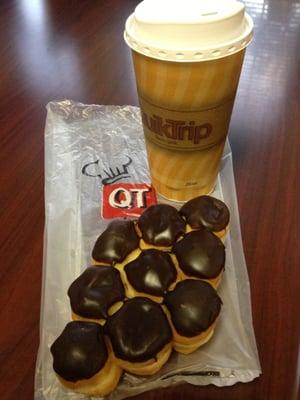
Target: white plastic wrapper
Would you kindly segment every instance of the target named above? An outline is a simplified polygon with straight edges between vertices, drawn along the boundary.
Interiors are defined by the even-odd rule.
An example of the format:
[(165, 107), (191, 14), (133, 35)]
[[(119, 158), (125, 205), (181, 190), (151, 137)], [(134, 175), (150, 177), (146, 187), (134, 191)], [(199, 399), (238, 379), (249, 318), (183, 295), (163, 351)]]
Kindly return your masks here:
[[(91, 250), (96, 239), (110, 221), (101, 217), (102, 187), (106, 182), (150, 183), (139, 109), (135, 107), (84, 105), (67, 100), (49, 103), (45, 132), (45, 198), (46, 216), (40, 332), (40, 345), (36, 367), (35, 400), (84, 399), (88, 397), (65, 389), (58, 381), (52, 368), (51, 345), (70, 319), (70, 308), (67, 290), (72, 281), (89, 265)], [(230, 148), (227, 143), (216, 189), (213, 195), (223, 200), (231, 211), (230, 230), (226, 240), (226, 265), (223, 279), (218, 291), (223, 301), (222, 312), (213, 337), (208, 343), (192, 354), (185, 356), (174, 352), (167, 364), (155, 376), (144, 378), (125, 373), (116, 390), (108, 398), (112, 400), (117, 400), (156, 388), (165, 387), (183, 382), (199, 385), (213, 384), (219, 386), (233, 385), (237, 382), (248, 382), (259, 376), (261, 372), (252, 323), (249, 281), (243, 252)]]

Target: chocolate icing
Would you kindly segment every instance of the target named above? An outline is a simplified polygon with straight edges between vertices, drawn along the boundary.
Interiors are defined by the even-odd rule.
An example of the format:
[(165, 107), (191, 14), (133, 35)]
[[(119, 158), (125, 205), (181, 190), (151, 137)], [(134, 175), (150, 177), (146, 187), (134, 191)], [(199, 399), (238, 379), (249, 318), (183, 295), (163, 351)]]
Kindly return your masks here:
[(159, 204), (148, 207), (140, 217), (138, 221), (138, 226), (141, 231), (143, 239), (149, 244), (160, 246), (169, 246), (173, 244), (179, 236), (185, 232), (185, 223), (175, 208), (169, 205), (163, 204)]
[(106, 362), (108, 357), (107, 349), (103, 337), (103, 329), (99, 324), (88, 322), (74, 321), (67, 324), (60, 336), (55, 340), (50, 349), (53, 356), (53, 367), (56, 373), (65, 380), (73, 382), (84, 379), (89, 379), (102, 369)]
[(204, 195), (195, 198), (187, 202), (180, 210), (180, 214), (184, 216), (187, 222), (192, 228), (197, 229), (204, 227), (211, 231), (220, 231), (226, 228), (229, 222), (229, 218), (230, 214), (228, 209), (226, 205), (221, 201), (213, 197)]
[(192, 337), (200, 334), (209, 328), (216, 319), (220, 312), (222, 302), (217, 293), (209, 283), (198, 280), (192, 280), (188, 279), (178, 283), (173, 291), (167, 293), (164, 301), (171, 315), (172, 322), (176, 330), (181, 336)]
[(113, 305), (115, 302), (123, 300), (124, 296), (124, 288), (120, 276), (119, 271), (110, 266), (108, 267), (103, 266), (95, 267), (92, 266), (87, 268), (69, 287), (68, 294), (70, 298), (72, 310), (77, 314), (83, 317), (90, 318), (107, 318), (107, 314), (109, 307)]
[(171, 330), (164, 312), (158, 304), (149, 299), (141, 297), (136, 297), (125, 302), (121, 309), (111, 316), (107, 321), (105, 328), (111, 340), (114, 352), (118, 358), (132, 362), (141, 362), (149, 360), (155, 357), (162, 350), (165, 345), (171, 341), (172, 335)]
[(180, 268), (186, 275), (205, 279), (209, 279), (217, 277), (224, 267), (225, 261), (225, 248), (221, 240), (212, 233), (206, 230), (199, 231), (193, 231), (185, 235), (185, 237), (174, 245), (172, 250), (176, 255)]
[(125, 266), (125, 271), (129, 282), (136, 290), (140, 292), (158, 296), (162, 296), (167, 290), (171, 283), (175, 282), (177, 273), (169, 254), (155, 249), (149, 249), (142, 252), (136, 259)]
[(95, 244), (92, 252), (92, 256), (95, 261), (105, 263), (114, 264), (117, 262), (122, 262), (130, 252), (137, 248), (139, 243), (139, 239), (136, 233), (133, 221), (127, 220), (116, 219), (111, 222), (106, 229), (98, 238)]

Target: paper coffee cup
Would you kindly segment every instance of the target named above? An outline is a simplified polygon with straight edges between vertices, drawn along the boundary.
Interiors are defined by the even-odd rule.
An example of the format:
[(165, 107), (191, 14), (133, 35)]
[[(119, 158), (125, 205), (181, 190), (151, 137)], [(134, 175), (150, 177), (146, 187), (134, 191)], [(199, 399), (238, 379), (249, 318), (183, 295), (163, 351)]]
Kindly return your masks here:
[(140, 105), (151, 177), (154, 186), (161, 195), (171, 200), (184, 201), (201, 194), (207, 194), (213, 190), (219, 169), (244, 56), (244, 51), (252, 36), (252, 21), (245, 12), (243, 4), (233, 0), (185, 0), (184, 2), (176, 0), (143, 0), (126, 22), (125, 40), (132, 49), (132, 53)]

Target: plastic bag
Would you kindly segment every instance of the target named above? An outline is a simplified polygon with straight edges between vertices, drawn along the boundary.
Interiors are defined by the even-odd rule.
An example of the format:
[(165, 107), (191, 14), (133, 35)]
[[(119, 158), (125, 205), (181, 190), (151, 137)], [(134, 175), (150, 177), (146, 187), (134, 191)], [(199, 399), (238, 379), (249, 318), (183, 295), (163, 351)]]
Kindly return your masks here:
[[(70, 307), (67, 292), (69, 285), (88, 266), (93, 243), (109, 222), (101, 217), (102, 186), (109, 182), (150, 183), (139, 109), (131, 106), (108, 106), (86, 105), (67, 100), (49, 103), (45, 132), (45, 198), (46, 220), (44, 243), (43, 279), (40, 330), (40, 344), (36, 368), (35, 400), (50, 399), (86, 399), (87, 397), (65, 389), (58, 381), (52, 368), (51, 345), (70, 319)], [(225, 242), (226, 250), (226, 264), (222, 282), (218, 290), (223, 302), (222, 312), (213, 337), (209, 343), (187, 356), (174, 352), (167, 364), (156, 375), (149, 377), (139, 377), (125, 373), (116, 390), (108, 398), (116, 400), (156, 388), (165, 387), (182, 382), (198, 385), (213, 384), (219, 386), (231, 385), (237, 382), (248, 382), (259, 376), (261, 372), (252, 324), (249, 281), (243, 252), (230, 148), (228, 142), (225, 149), (217, 185), (213, 195), (225, 201), (231, 211), (230, 230)]]

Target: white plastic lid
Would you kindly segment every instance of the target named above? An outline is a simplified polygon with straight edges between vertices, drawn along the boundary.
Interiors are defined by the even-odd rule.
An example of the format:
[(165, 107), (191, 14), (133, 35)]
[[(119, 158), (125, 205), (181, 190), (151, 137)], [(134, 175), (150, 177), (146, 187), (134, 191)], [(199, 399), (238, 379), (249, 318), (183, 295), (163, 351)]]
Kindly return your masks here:
[(144, 0), (135, 7), (134, 13), (129, 16), (126, 22), (124, 37), (126, 42), (132, 49), (149, 57), (171, 61), (201, 61), (219, 58), (235, 53), (246, 47), (251, 40), (253, 32), (253, 22), (250, 16), (246, 13), (244, 4), (235, 0)]

